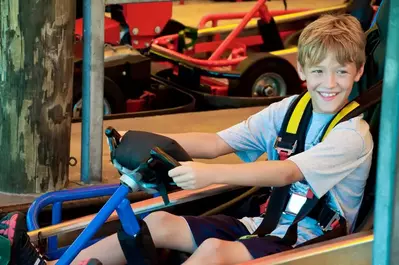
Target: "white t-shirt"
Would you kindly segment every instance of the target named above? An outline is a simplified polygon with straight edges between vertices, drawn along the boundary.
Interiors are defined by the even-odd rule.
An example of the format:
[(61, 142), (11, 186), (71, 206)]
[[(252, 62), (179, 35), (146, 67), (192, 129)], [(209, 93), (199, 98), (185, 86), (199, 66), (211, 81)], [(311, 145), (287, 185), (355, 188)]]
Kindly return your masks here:
[[(349, 232), (353, 231), (354, 225), (363, 197), (364, 190), (371, 165), (373, 145), (372, 135), (369, 131), (369, 126), (360, 116), (341, 123), (336, 126), (322, 142), (320, 142), (322, 131), (335, 114), (322, 114), (313, 112), (312, 119), (309, 125), (305, 143), (305, 151), (289, 158), (298, 166), (305, 178), (305, 183), (297, 182), (292, 185), (291, 191), (305, 196), (310, 187), (318, 199), (327, 193), (327, 204), (346, 218)], [(252, 162), (257, 160), (263, 153), (267, 153), (269, 160), (278, 160), (278, 155), (274, 147), (274, 143), (282, 124), (285, 115), (290, 105), (298, 95), (286, 98), (279, 102), (273, 104), (242, 122), (218, 133), (221, 138), (235, 150), (237, 155), (245, 162)], [(298, 238), (297, 245), (324, 234), (314, 219), (307, 217), (298, 223)], [(287, 229), (294, 219), (293, 215), (283, 214), (277, 227), (271, 234), (280, 237), (284, 236)], [(261, 217), (250, 218), (246, 217), (240, 220), (247, 228), (252, 234), (262, 221)]]

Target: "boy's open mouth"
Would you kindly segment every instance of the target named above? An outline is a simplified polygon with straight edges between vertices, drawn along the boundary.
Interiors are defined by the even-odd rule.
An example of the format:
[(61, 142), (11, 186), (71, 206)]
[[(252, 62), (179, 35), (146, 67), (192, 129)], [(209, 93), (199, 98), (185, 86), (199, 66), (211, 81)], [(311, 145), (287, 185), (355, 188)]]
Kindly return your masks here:
[(334, 92), (318, 92), (320, 96), (321, 96), (323, 100), (328, 101), (330, 101), (334, 99), (339, 93), (336, 92), (332, 93)]

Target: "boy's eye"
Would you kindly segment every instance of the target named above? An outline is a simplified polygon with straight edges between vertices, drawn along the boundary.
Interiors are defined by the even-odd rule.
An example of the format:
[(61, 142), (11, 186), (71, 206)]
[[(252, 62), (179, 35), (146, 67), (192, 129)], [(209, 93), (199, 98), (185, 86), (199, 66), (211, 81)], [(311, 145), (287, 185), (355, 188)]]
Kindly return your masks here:
[(338, 74), (346, 74), (349, 73), (345, 70), (338, 70)]
[(313, 72), (311, 73), (321, 74), (322, 72), (322, 70), (316, 69), (311, 71)]

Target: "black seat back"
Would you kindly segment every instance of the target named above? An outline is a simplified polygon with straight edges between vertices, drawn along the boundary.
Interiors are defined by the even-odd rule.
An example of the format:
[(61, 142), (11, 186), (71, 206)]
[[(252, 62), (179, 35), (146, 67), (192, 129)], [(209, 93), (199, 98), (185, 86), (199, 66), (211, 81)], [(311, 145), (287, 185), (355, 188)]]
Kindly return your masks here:
[[(363, 92), (378, 82), (383, 79), (384, 68), (385, 64), (385, 57), (387, 30), (388, 17), (387, 13), (389, 8), (389, 0), (385, 0), (380, 7), (376, 23), (366, 32), (367, 36), (366, 54), (367, 58), (364, 74), (359, 82), (355, 84), (352, 95), (350, 96), (354, 97), (358, 94)], [(375, 195), (376, 172), (377, 168), (377, 160), (379, 136), (380, 114), (380, 104), (377, 104), (376, 106), (366, 112), (364, 118), (370, 126), (370, 131), (372, 135), (374, 144), (372, 163), (365, 189), (364, 198), (361, 205), (355, 227), (355, 231), (371, 230), (373, 226), (373, 219)]]

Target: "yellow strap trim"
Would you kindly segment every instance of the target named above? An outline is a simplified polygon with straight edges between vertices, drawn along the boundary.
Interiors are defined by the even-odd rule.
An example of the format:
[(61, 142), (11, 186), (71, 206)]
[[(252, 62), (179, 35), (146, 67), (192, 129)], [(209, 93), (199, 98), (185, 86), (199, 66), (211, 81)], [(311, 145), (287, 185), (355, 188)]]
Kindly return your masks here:
[(296, 134), (301, 120), (304, 113), (305, 109), (311, 98), (310, 94), (308, 91), (307, 93), (303, 95), (301, 99), (300, 99), (293, 112), (288, 123), (286, 131), (287, 133)]
[(341, 120), (349, 113), (356, 108), (361, 105), (358, 102), (354, 101), (353, 101), (350, 103), (345, 107), (338, 113), (330, 124), (323, 137), (322, 140), (322, 142), (325, 138), (336, 125)]
[[(315, 9), (311, 9), (311, 10), (282, 15), (273, 17), (275, 22), (277, 25), (285, 23), (300, 21), (314, 15), (321, 15), (326, 13), (339, 12), (344, 12), (347, 10), (348, 4), (342, 4), (334, 6), (323, 8)], [(223, 25), (215, 27), (211, 27), (200, 29), (198, 31), (198, 37), (200, 37), (218, 33), (229, 32), (235, 29), (239, 24), (226, 24), (228, 25)], [(245, 27), (246, 28), (252, 28), (257, 27), (257, 19), (251, 19)]]

